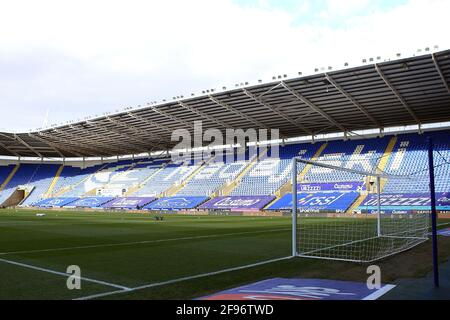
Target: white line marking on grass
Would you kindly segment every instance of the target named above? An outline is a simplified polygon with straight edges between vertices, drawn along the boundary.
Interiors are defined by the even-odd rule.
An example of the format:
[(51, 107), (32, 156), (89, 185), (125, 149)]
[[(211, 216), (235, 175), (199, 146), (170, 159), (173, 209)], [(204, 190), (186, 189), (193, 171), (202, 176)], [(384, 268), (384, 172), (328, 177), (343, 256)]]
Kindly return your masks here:
[(374, 292), (368, 296), (362, 299), (365, 300), (376, 300), (383, 295), (394, 288), (395, 286), (396, 285), (387, 284), (389, 285), (385, 285), (380, 289)]
[(278, 258), (264, 261), (247, 265), (224, 269), (217, 271), (178, 278), (161, 282), (158, 282), (140, 286), (131, 288), (127, 290), (119, 290), (103, 293), (86, 296), (74, 299), (75, 300), (87, 300), (119, 294), (127, 292), (131, 292), (144, 289), (162, 286), (175, 283), (206, 277), (224, 273), (250, 268), (279, 261), (285, 260), (293, 258), (291, 255), (286, 257)]
[(288, 231), (292, 229), (285, 228), (283, 229), (277, 229), (265, 230), (242, 232), (228, 233), (220, 234), (216, 234), (197, 236), (183, 237), (177, 238), (161, 239), (149, 240), (130, 242), (119, 243), (105, 244), (92, 245), (80, 246), (57, 248), (42, 249), (30, 250), (18, 251), (4, 252), (0, 253), (1, 256), (7, 255), (20, 254), (47, 252), (62, 251), (80, 249), (86, 249), (108, 247), (123, 246), (152, 243), (171, 242), (185, 240), (190, 240), (212, 238), (218, 238), (226, 236), (231, 236), (253, 234), (272, 232)]
[[(0, 262), (2, 262), (13, 265), (31, 269), (44, 272), (62, 276), (66, 277), (66, 278), (70, 276), (70, 274), (53, 270), (48, 269), (35, 266), (10, 260), (8, 260), (0, 258)], [(80, 277), (81, 280), (85, 281), (99, 284), (112, 287), (118, 288), (124, 291), (130, 290), (131, 288), (120, 285), (107, 282), (84, 277)]]

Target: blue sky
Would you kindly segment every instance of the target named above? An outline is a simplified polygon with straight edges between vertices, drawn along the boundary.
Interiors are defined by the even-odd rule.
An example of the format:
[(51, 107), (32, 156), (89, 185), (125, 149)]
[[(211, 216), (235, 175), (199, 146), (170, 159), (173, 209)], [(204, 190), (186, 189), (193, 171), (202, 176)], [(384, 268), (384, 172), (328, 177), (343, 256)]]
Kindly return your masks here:
[(0, 131), (28, 131), (42, 126), (48, 110), (48, 124), (57, 124), (114, 111), (152, 101), (171, 100), (173, 96), (198, 94), (205, 89), (229, 87), (241, 82), (257, 83), (258, 78), (269, 82), (273, 75), (284, 74), (295, 76), (298, 71), (313, 73), (314, 68), (329, 66), (341, 69), (346, 61), (352, 66), (361, 64), (361, 59), (373, 56), (392, 58), (398, 51), (410, 56), (416, 49), (439, 45), (440, 50), (450, 48), (450, 38), (447, 34), (447, 16), (450, 11), (450, 1), (446, 0), (308, 0), (304, 1), (240, 0), (172, 0), (168, 1), (132, 0), (126, 2), (117, 0), (87, 0), (69, 1), (47, 0), (17, 0), (0, 2), (0, 109), (2, 116)]
[(234, 0), (236, 4), (244, 7), (257, 8), (264, 8), (272, 10), (281, 10), (287, 12), (294, 17), (292, 25), (296, 26), (303, 25), (325, 25), (336, 28), (344, 28), (346, 24), (346, 20), (350, 17), (359, 16), (363, 16), (377, 12), (386, 12), (401, 5), (405, 5), (409, 1), (405, 0), (337, 0), (332, 1), (326, 0), (286, 0), (282, 1), (272, 0)]

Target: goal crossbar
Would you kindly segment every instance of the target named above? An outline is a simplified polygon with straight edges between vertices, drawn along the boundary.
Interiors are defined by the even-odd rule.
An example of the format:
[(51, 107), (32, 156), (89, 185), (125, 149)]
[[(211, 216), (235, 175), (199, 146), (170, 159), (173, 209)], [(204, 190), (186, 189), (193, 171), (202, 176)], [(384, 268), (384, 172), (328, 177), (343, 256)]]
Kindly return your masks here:
[(292, 158), (294, 163), (299, 162), (303, 163), (322, 167), (330, 169), (338, 170), (347, 172), (354, 173), (367, 176), (371, 176), (379, 178), (385, 178), (389, 177), (389, 175), (371, 172), (354, 169), (346, 168), (315, 161), (311, 160), (303, 159), (299, 157)]

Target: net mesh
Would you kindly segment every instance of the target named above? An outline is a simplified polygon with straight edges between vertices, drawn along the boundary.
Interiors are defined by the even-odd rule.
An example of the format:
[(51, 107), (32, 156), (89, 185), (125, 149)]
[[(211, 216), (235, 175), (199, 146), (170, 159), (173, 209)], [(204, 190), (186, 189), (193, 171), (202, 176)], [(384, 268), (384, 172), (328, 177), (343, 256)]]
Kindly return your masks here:
[[(297, 254), (306, 257), (363, 262), (375, 261), (411, 248), (427, 240), (430, 218), (429, 211), (430, 193), (428, 185), (429, 173), (425, 167), (415, 174), (394, 175), (387, 171), (394, 167), (388, 163), (382, 163), (382, 157), (350, 160), (339, 168), (335, 160), (328, 159), (309, 163), (297, 162), (297, 184), (295, 188), (297, 195), (297, 221), (296, 232)], [(399, 194), (398, 190), (408, 190), (404, 188), (413, 184), (420, 184), (420, 192), (411, 193), (405, 192)], [(304, 190), (312, 186), (321, 191), (315, 192)]]

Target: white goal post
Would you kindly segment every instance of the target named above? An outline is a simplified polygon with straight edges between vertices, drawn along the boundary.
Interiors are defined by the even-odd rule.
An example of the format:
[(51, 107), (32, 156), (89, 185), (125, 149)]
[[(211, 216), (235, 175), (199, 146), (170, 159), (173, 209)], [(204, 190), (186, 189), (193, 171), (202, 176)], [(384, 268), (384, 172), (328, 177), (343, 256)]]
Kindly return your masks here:
[[(384, 173), (363, 171), (294, 157), (292, 161), (292, 256), (359, 262), (372, 262), (409, 249), (423, 242), (428, 239), (429, 213), (400, 214), (389, 212), (383, 212), (381, 203), (382, 187), (382, 180), (396, 178)], [(368, 185), (365, 191), (357, 195), (358, 199), (363, 199), (369, 195), (374, 198), (375, 206), (371, 213), (351, 212), (341, 212), (321, 210), (313, 211), (298, 207), (298, 201), (302, 202), (305, 199), (297, 199), (299, 170), (298, 166), (310, 166), (309, 171), (314, 167), (318, 170), (325, 170), (329, 173), (351, 174), (353, 177), (358, 176), (360, 180), (367, 184), (370, 182), (371, 189)], [(304, 197), (306, 191), (301, 191)]]

